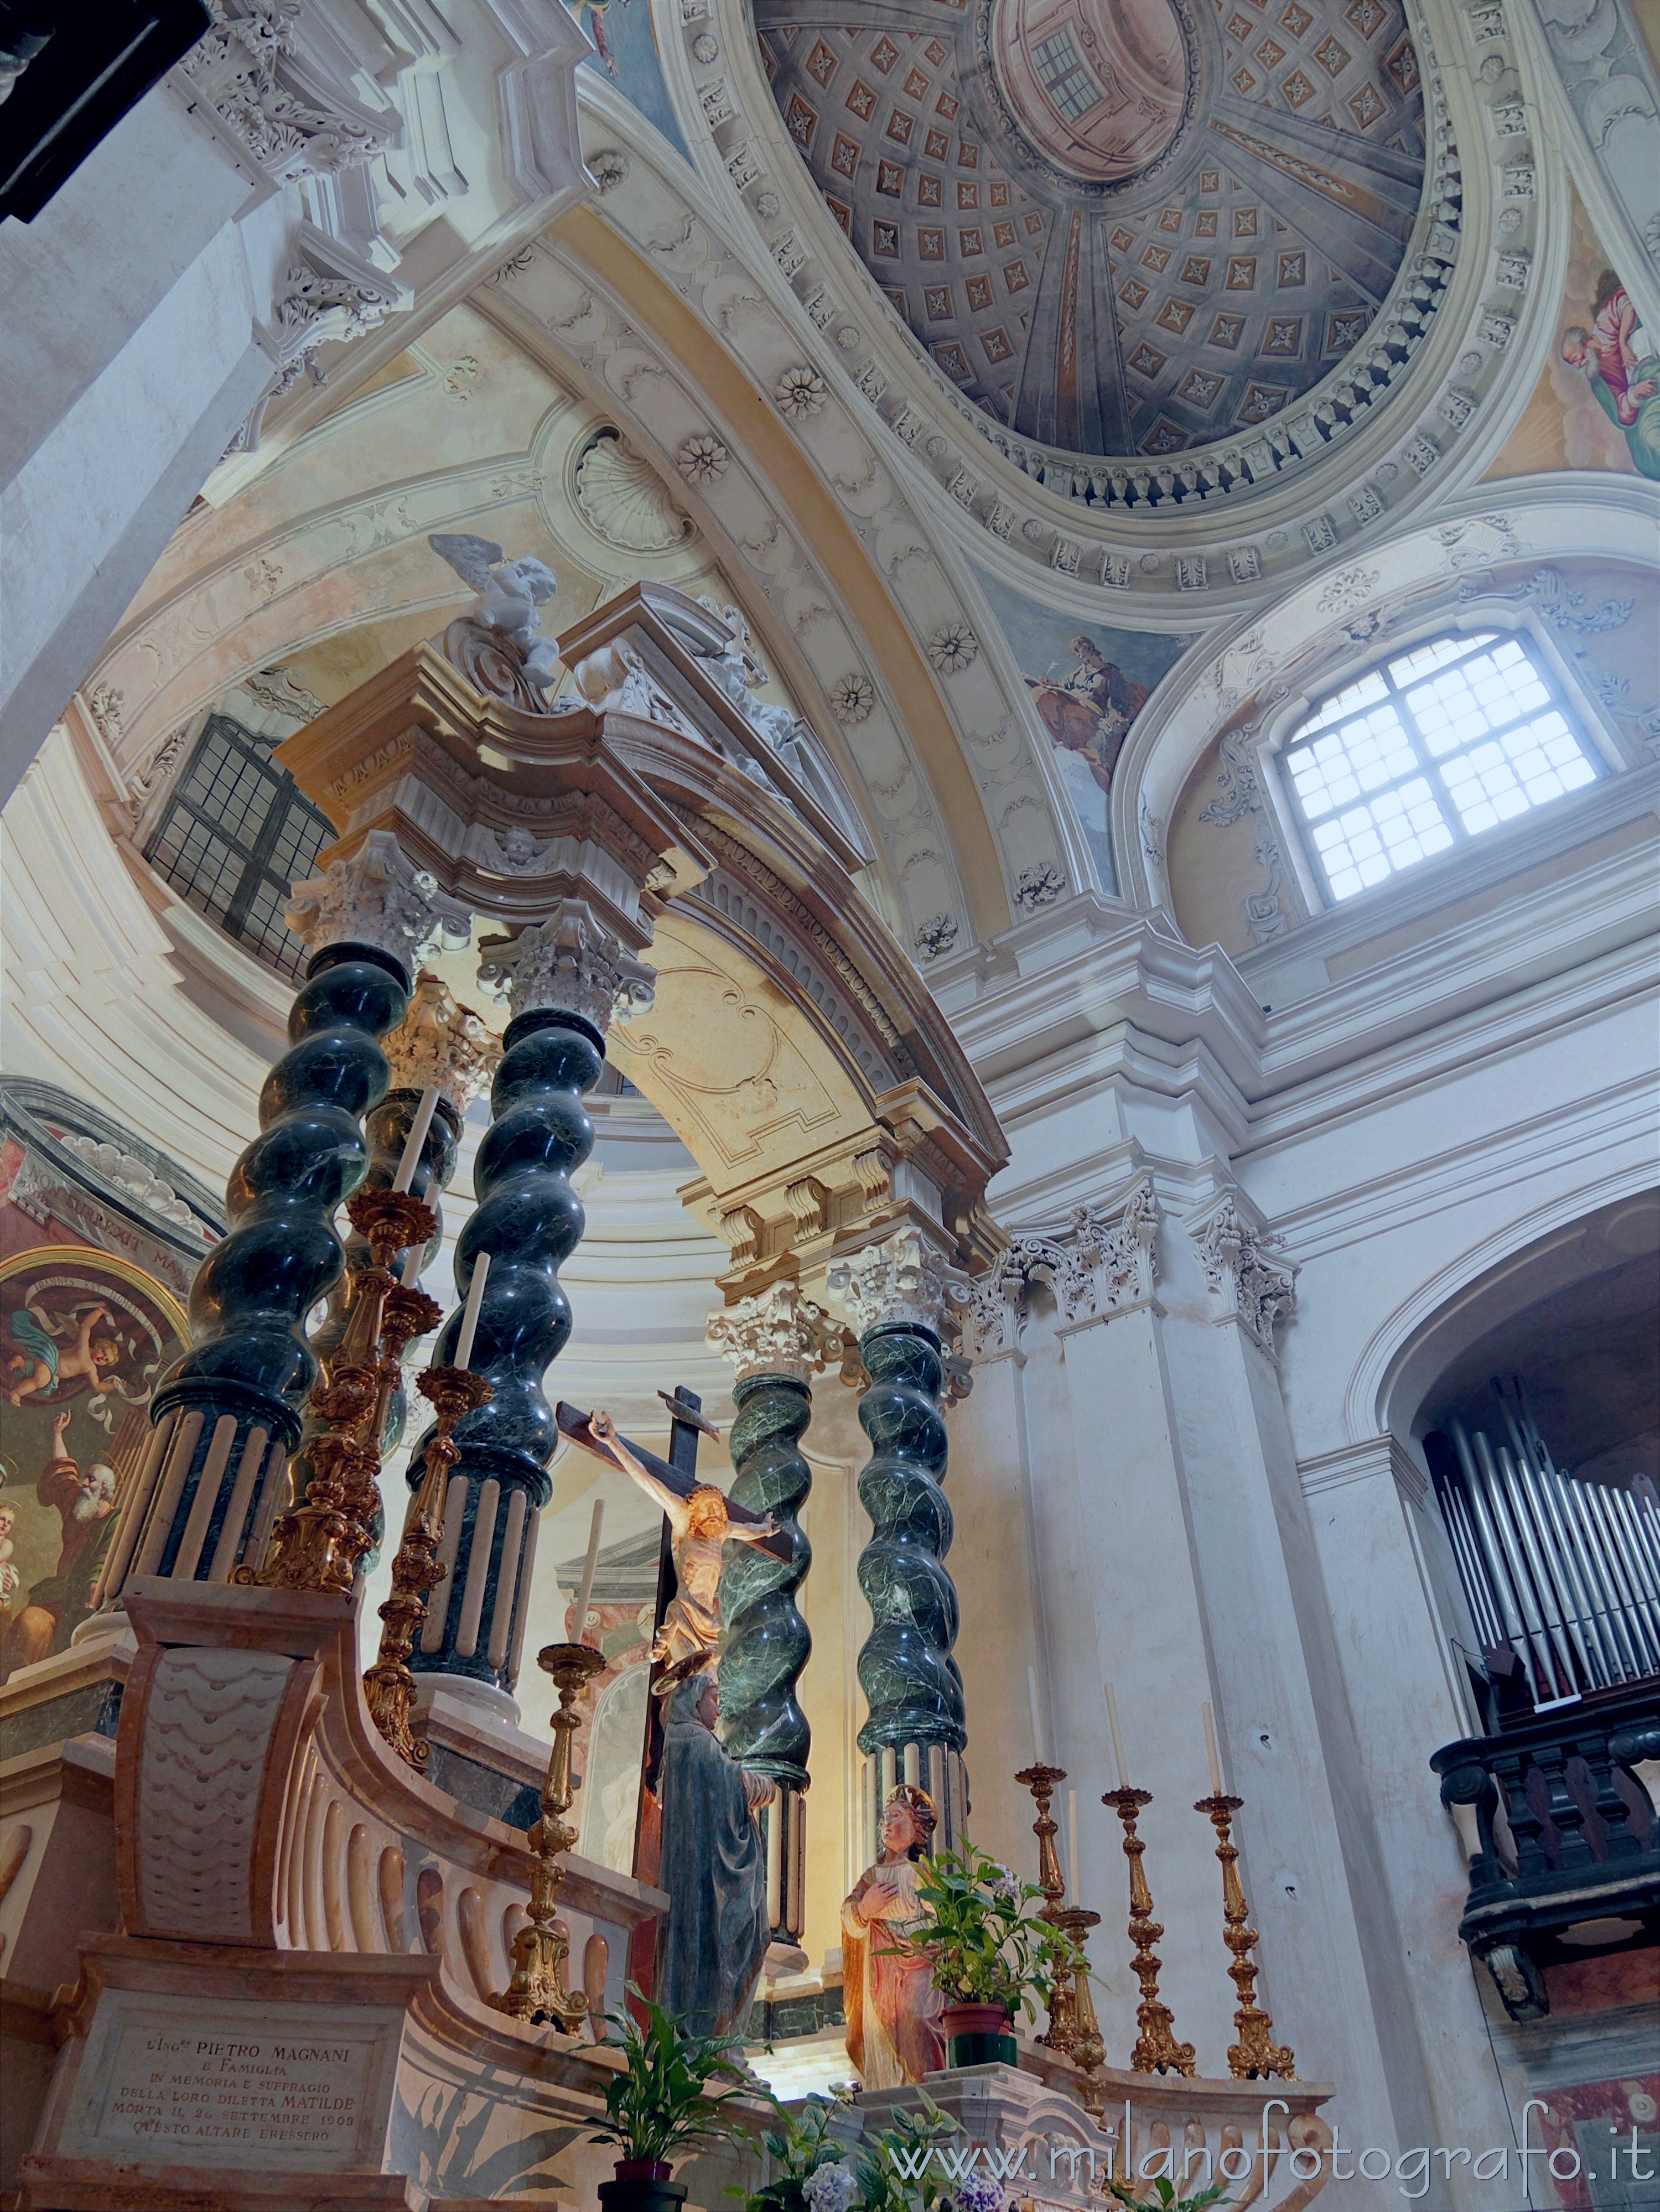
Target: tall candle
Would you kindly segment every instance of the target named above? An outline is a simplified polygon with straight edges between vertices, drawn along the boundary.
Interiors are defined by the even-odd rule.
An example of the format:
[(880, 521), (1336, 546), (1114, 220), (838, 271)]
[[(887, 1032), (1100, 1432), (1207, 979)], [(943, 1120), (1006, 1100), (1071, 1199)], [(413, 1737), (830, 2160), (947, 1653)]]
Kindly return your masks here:
[(465, 1369), (470, 1366), (484, 1289), (492, 1255), (481, 1250), (475, 1257), (474, 1266), (453, 1363), (456, 1367)]
[(601, 1497), (596, 1498), (593, 1510), (588, 1547), (575, 1606), (575, 1642), (584, 1643), (587, 1617), (596, 1574), (605, 1510), (605, 1499)]
[(1047, 1749), (1043, 1724), (1037, 1674), (1035, 1667), (1028, 1666), (1027, 1674), (1032, 1735), (1036, 1763), (1042, 1766), (1048, 1764)]
[(425, 1251), (424, 1245), (418, 1244), (410, 1248), (406, 1254), (400, 1285), (405, 1289), (416, 1288), (418, 1283)]
[(410, 1191), (440, 1094), (438, 1085), (429, 1085), (423, 1090), (407, 1138), (392, 1185), (393, 1191), (401, 1193)]
[(1114, 1759), (1116, 1769), (1116, 1788), (1128, 1788), (1130, 1784), (1116, 1698), (1112, 1684), (1105, 1684), (1105, 1696)]
[(1212, 1710), (1209, 1703), (1201, 1705), (1201, 1711), (1213, 1796), (1219, 1797), (1225, 1794), (1220, 1768)]
[(1078, 1801), (1076, 1790), (1069, 1790), (1067, 1793), (1067, 1871), (1074, 1904), (1079, 1903), (1080, 1898), (1078, 1833)]

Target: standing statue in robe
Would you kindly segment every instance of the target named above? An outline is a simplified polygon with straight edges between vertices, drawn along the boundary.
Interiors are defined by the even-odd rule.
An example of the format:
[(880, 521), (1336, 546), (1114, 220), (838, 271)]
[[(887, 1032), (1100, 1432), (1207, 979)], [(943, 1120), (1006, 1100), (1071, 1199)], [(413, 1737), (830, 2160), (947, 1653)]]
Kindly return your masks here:
[(656, 1695), (665, 1695), (680, 1680), (708, 1669), (718, 1654), (722, 1626), (718, 1595), (726, 1542), (762, 1543), (779, 1533), (770, 1518), (739, 1522), (729, 1519), (726, 1496), (714, 1486), (700, 1485), (688, 1497), (678, 1494), (654, 1475), (621, 1439), (609, 1413), (601, 1410), (592, 1416), (591, 1430), (616, 1461), (668, 1518), (678, 1592), (666, 1611), (648, 1656), (666, 1669), (654, 1686)]
[(730, 1756), (714, 1732), (720, 1710), (715, 1677), (707, 1673), (676, 1682), (667, 1708), (660, 1790), (663, 1821), (660, 1885), (670, 1896), (658, 1996), (666, 2010), (692, 2034), (717, 2035), (742, 2031), (770, 1937), (765, 1850), (754, 1814), (776, 1794), (772, 1778), (744, 1767)]
[(917, 1786), (903, 1783), (891, 1793), (881, 1818), (881, 1855), (860, 1880), (842, 1906), (846, 2045), (865, 2089), (886, 2089), (915, 2082), (946, 2066), (945, 2037), (939, 2021), (944, 2002), (934, 1986), (929, 1960), (909, 1947), (927, 1916), (917, 1892), (917, 1863), (927, 1851), (938, 1817), (933, 1800)]

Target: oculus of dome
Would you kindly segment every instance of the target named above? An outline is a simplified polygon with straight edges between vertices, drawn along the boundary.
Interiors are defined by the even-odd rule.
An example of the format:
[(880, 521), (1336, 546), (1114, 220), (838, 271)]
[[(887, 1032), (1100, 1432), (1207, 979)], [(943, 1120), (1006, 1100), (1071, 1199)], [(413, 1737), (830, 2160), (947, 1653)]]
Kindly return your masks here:
[(1138, 176), (1168, 153), (1191, 112), (1198, 46), (1171, 0), (984, 0), (976, 15), (976, 41), (982, 82), (1006, 134), (1021, 143), (1010, 152), (1029, 151), (1058, 180), (1071, 187), (1112, 185)]

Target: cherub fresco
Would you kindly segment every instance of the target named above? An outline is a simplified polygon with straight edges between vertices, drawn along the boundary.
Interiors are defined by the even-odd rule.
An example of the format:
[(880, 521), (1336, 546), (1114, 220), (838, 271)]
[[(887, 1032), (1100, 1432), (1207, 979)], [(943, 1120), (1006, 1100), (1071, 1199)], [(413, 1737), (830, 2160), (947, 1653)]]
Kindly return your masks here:
[(1584, 374), (1596, 403), (1623, 433), (1633, 465), (1648, 478), (1660, 479), (1660, 356), (1638, 321), (1636, 311), (1615, 271), (1605, 268), (1598, 280), (1590, 326), (1573, 325), (1563, 333), (1561, 352), (1564, 362)]
[(1078, 660), (1068, 674), (1057, 679), (1052, 668), (1043, 678), (1026, 677), (1039, 715), (1056, 745), (1080, 756), (1103, 793), (1109, 792), (1116, 761), (1130, 727), (1149, 696), (1149, 687), (1129, 678), (1086, 634), (1073, 637), (1071, 648)]
[[(57, 1319), (21, 1305), (8, 1319), (10, 1342), (18, 1348), (6, 1362), (6, 1371), (21, 1378), (3, 1390), (15, 1410), (26, 1397), (45, 1394), (56, 1400), (68, 1382), (82, 1377), (95, 1386), (120, 1364), (123, 1348), (109, 1330), (107, 1309), (94, 1304), (86, 1310), (76, 1327), (73, 1314)], [(58, 1341), (73, 1332), (73, 1341), (66, 1347)]]

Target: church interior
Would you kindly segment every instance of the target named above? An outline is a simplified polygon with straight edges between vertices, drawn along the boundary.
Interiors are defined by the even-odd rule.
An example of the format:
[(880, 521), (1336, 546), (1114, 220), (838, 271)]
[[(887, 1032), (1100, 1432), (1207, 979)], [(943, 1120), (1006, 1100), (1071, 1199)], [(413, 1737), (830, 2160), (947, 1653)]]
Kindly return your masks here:
[(0, 2212), (681, 2212), (1205, 2211), (1655, 2212), (1660, 2203), (1660, 1239), (1655, 1040), (1660, 734), (1660, 29), (1638, 0), (3, 0), (0, 10)]

